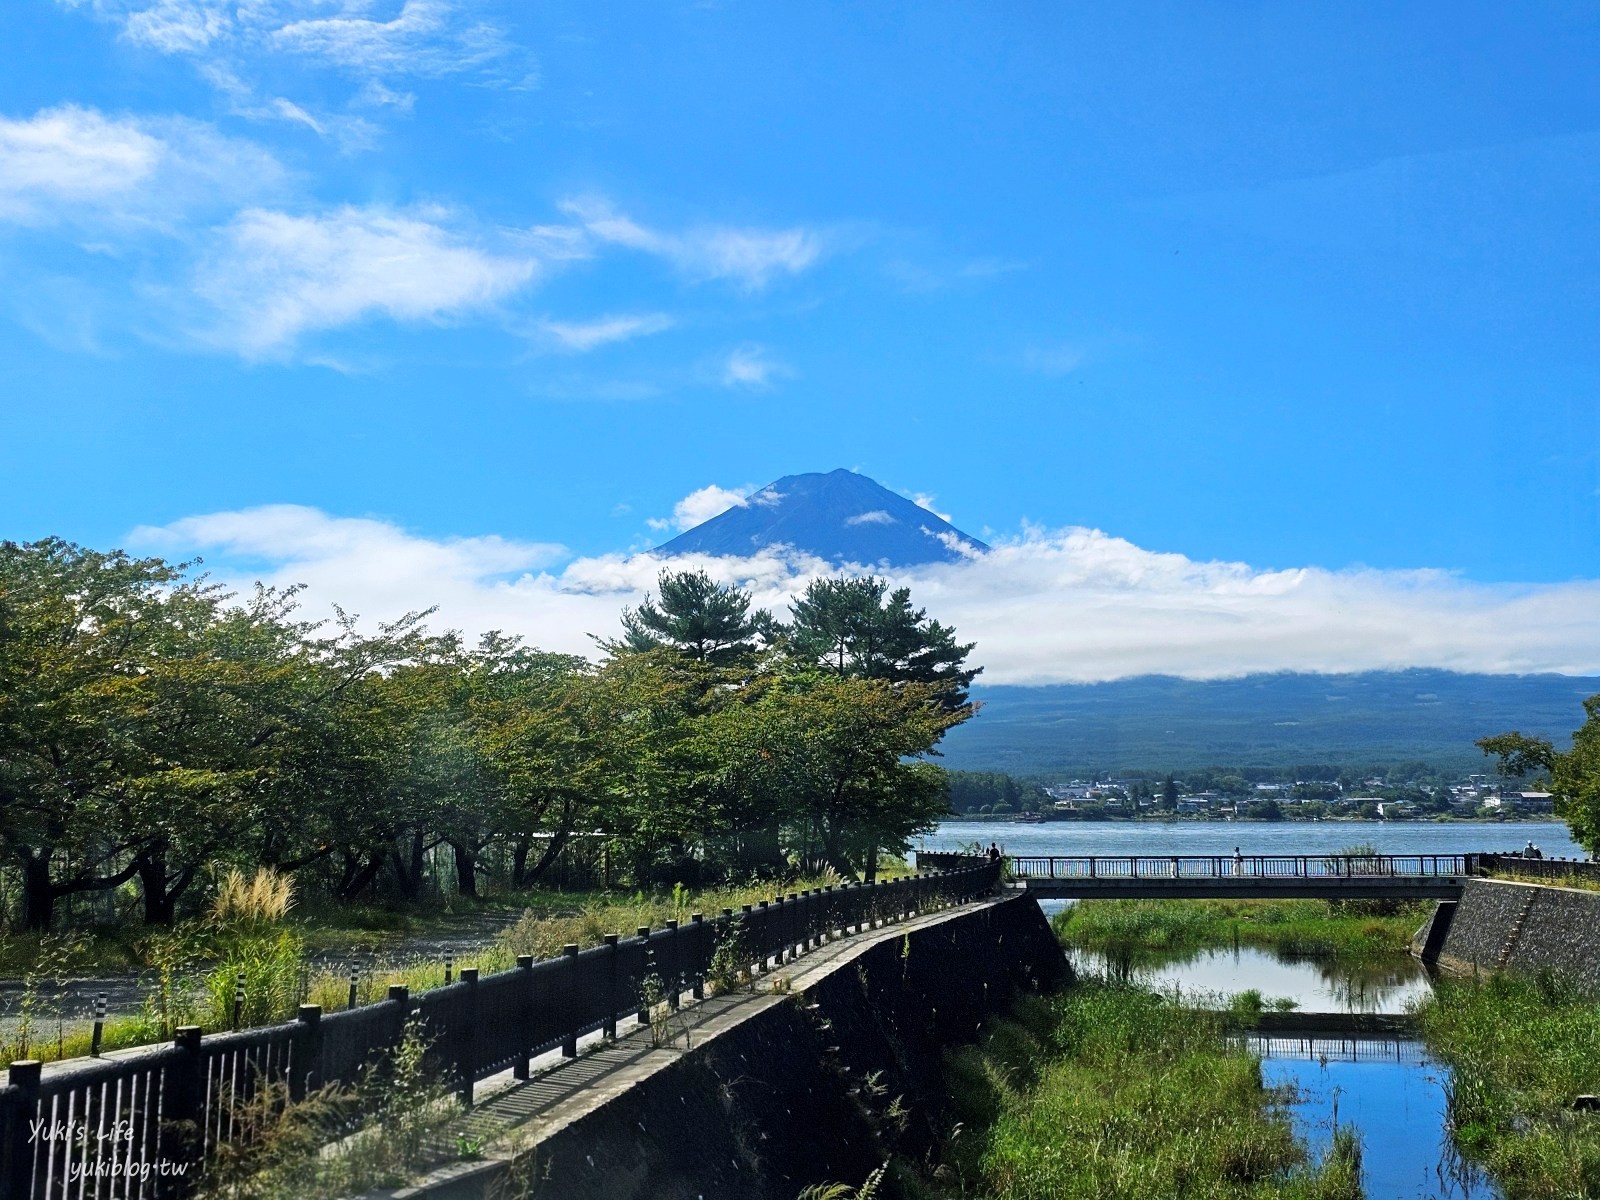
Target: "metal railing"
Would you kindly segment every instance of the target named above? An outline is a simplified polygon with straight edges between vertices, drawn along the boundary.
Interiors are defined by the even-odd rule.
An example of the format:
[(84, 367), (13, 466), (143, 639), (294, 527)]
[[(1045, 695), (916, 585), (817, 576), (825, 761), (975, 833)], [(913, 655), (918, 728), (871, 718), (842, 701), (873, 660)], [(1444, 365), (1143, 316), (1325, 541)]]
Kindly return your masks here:
[(1012, 876), (1020, 880), (1191, 880), (1409, 878), (1455, 877), (1474, 873), (1477, 855), (1323, 855), (1103, 856), (1013, 856), (1008, 859)]
[(1566, 858), (1525, 858), (1521, 852), (1485, 854), (1476, 855), (1480, 873), (1489, 874), (1497, 872), (1534, 878), (1569, 879), (1600, 882), (1600, 862)]
[(306, 1004), (295, 1022), (204, 1037), (198, 1027), (182, 1027), (172, 1044), (53, 1064), (45, 1071), (37, 1061), (14, 1062), (0, 1094), (0, 1196), (7, 1200), (179, 1197), (191, 1189), (210, 1150), (241, 1135), (240, 1108), (274, 1086), (294, 1100), (329, 1083), (349, 1087), (399, 1044), (413, 1015), (421, 1021), (432, 1067), (467, 1104), (475, 1082), (509, 1068), (526, 1079), (531, 1058), (557, 1048), (573, 1057), (579, 1037), (597, 1030), (614, 1037), (619, 1020), (647, 1023), (649, 995), (661, 995), (675, 1008), (685, 990), (701, 998), (719, 946), (736, 947), (734, 961), (759, 971), (781, 964), (835, 936), (986, 896), (998, 883), (999, 865), (968, 859), (960, 869), (871, 884), (837, 885), (790, 894), (715, 916), (605, 938), (605, 944), (538, 962), (524, 955), (515, 968), (481, 978), (469, 967), (458, 982), (411, 997), (405, 987), (391, 987), (388, 1000), (327, 1015)]

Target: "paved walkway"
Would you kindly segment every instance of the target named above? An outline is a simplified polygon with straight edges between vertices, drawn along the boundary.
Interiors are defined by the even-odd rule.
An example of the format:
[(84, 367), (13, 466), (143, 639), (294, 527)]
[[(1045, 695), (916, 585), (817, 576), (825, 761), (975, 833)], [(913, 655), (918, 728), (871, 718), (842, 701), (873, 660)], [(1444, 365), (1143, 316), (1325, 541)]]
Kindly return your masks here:
[(531, 1079), (519, 1082), (507, 1071), (479, 1082), (474, 1091), (474, 1108), (451, 1133), (452, 1154), (457, 1133), (472, 1139), (493, 1139), (480, 1161), (458, 1161), (439, 1167), (411, 1187), (371, 1194), (403, 1200), (420, 1200), (478, 1173), (497, 1174), (537, 1143), (598, 1108), (721, 1033), (811, 987), (876, 944), (1001, 901), (998, 896), (836, 939), (754, 977), (749, 988), (697, 1001), (684, 992), (680, 1010), (671, 1018), (670, 1037), (655, 1045), (650, 1025), (620, 1024), (614, 1041), (593, 1033), (580, 1041), (578, 1058), (565, 1060), (557, 1050), (534, 1061)]

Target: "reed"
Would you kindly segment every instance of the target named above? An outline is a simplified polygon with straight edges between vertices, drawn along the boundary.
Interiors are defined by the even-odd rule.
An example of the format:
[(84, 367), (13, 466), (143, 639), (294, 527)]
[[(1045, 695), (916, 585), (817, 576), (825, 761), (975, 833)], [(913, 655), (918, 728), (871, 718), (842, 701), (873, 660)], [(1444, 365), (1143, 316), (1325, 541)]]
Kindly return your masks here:
[(1440, 980), (1432, 996), (1417, 1009), (1429, 1050), (1450, 1065), (1449, 1116), (1459, 1147), (1466, 1156), (1482, 1165), (1507, 1195), (1537, 1200), (1600, 1195), (1600, 1116), (1573, 1109), (1577, 1096), (1600, 1094), (1600, 1003), (1555, 976), (1523, 977), (1495, 975), (1482, 980)]
[(1287, 958), (1356, 962), (1373, 961), (1407, 953), (1412, 936), (1428, 916), (1431, 902), (1295, 900), (1258, 901), (1222, 900), (1098, 900), (1081, 902), (1063, 910), (1053, 921), (1058, 935), (1067, 945), (1133, 959), (1155, 959), (1238, 945), (1250, 945), (1274, 951)]
[(1352, 1131), (1342, 1131), (1322, 1163), (1311, 1163), (1276, 1095), (1263, 1087), (1259, 1061), (1225, 1038), (1221, 1016), (1137, 987), (1090, 979), (1051, 1000), (1028, 999), (978, 1045), (957, 1052), (948, 1059), (947, 1080), (959, 1121), (948, 1143), (945, 1195), (981, 1195), (998, 1200), (1140, 1200), (1155, 1196), (1289, 1200), (1360, 1200), (1360, 1143)]

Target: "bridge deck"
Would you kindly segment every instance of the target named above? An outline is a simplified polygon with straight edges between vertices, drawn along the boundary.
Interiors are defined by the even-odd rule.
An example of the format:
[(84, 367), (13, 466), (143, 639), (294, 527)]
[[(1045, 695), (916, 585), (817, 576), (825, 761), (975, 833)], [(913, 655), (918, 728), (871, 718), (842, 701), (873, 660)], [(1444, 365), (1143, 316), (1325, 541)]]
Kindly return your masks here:
[(1215, 856), (1083, 856), (1015, 857), (1009, 860), (1014, 885), (1042, 898), (1255, 898), (1455, 898), (1461, 894), (1463, 877), (1473, 873), (1472, 855), (1223, 855)]

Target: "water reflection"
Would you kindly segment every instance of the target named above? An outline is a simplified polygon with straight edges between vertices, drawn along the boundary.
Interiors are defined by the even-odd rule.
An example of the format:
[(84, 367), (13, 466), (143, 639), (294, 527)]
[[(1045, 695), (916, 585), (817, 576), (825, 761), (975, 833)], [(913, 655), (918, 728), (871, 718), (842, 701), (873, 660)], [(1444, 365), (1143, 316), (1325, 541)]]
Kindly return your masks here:
[(1140, 955), (1136, 957), (1075, 950), (1069, 954), (1079, 973), (1104, 974), (1157, 989), (1225, 996), (1255, 988), (1266, 998), (1289, 998), (1298, 1010), (1309, 1012), (1371, 1013), (1402, 1013), (1428, 994), (1430, 985), (1426, 970), (1416, 960), (1398, 957), (1375, 964), (1349, 965), (1290, 958), (1265, 949), (1238, 946), (1179, 956)]
[[(1420, 1043), (1405, 1040), (1339, 1039), (1332, 1045), (1302, 1044), (1302, 1039), (1273, 1038), (1251, 1048), (1263, 1055), (1263, 1081), (1270, 1087), (1282, 1089), (1297, 1131), (1315, 1155), (1325, 1154), (1336, 1127), (1354, 1125), (1363, 1138), (1363, 1184), (1368, 1200), (1488, 1200), (1501, 1194), (1481, 1173), (1460, 1157), (1448, 1132), (1446, 1116), (1448, 1070), (1431, 1060)], [(1354, 1052), (1344, 1053), (1340, 1047), (1354, 1045)]]

